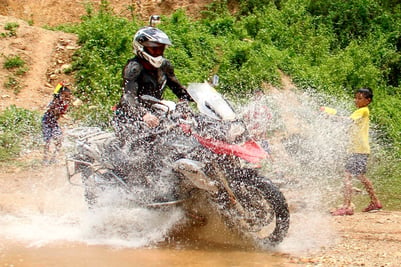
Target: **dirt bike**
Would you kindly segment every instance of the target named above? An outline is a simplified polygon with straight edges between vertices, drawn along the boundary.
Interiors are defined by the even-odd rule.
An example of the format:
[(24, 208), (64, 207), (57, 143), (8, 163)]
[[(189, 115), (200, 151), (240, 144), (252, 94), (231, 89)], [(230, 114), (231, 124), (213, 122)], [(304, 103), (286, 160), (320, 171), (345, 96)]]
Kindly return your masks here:
[(141, 97), (142, 103), (159, 115), (160, 123), (158, 127), (151, 129), (142, 121), (127, 122), (127, 128), (131, 127), (123, 137), (113, 132), (108, 132), (97, 129), (77, 137), (75, 154), (68, 160), (75, 163), (75, 170), (68, 170), (70, 178), (80, 172), (85, 186), (85, 197), (90, 207), (96, 207), (99, 203), (99, 198), (107, 189), (114, 188), (123, 191), (127, 197), (126, 202), (136, 206), (152, 208), (164, 208), (180, 205), (193, 214), (200, 214), (194, 207), (206, 201), (223, 219), (228, 226), (256, 244), (272, 246), (279, 244), (285, 237), (289, 228), (289, 210), (284, 196), (270, 180), (259, 173), (259, 168), (269, 155), (259, 144), (250, 139), (244, 123), (237, 116), (230, 104), (208, 83), (194, 83), (189, 85), (188, 91), (199, 109), (195, 112), (194, 103), (184, 102), (175, 103), (146, 96)]

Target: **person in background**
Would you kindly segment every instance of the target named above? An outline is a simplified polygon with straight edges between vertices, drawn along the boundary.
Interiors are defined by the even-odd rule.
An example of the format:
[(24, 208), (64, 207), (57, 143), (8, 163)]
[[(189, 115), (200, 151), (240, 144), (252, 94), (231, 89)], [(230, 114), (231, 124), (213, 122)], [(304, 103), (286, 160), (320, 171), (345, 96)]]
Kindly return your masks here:
[[(136, 56), (128, 60), (123, 70), (123, 93), (118, 104), (115, 108), (115, 115), (113, 119), (113, 125), (117, 133), (122, 132), (136, 121), (144, 121), (148, 127), (153, 128), (159, 125), (159, 119), (145, 108), (141, 104), (140, 96), (145, 95), (149, 95), (161, 100), (166, 84), (180, 100), (192, 100), (184, 86), (182, 86), (175, 75), (173, 66), (170, 61), (163, 57), (165, 48), (172, 44), (168, 36), (162, 31), (152, 26), (148, 26), (138, 30), (134, 36), (133, 41), (133, 49)], [(152, 16), (150, 25), (152, 25), (152, 19), (158, 19), (158, 16)]]
[[(361, 181), (370, 197), (370, 204), (362, 211), (366, 212), (375, 211), (382, 209), (382, 205), (376, 194), (372, 183), (366, 176), (368, 158), (370, 153), (369, 136), (369, 118), (370, 112), (368, 106), (371, 102), (373, 98), (373, 94), (371, 88), (363, 88), (356, 91), (354, 100), (357, 110), (349, 117), (353, 122), (350, 131), (350, 142), (349, 153), (345, 167), (344, 190), (344, 199), (343, 206), (331, 213), (334, 216), (354, 215), (354, 210), (351, 203), (352, 195), (352, 178), (356, 177)], [(331, 110), (329, 113), (334, 114)]]
[[(62, 132), (60, 126), (58, 125), (58, 121), (67, 111), (71, 101), (72, 97), (72, 93), (70, 89), (66, 87), (64, 83), (60, 82), (55, 88), (52, 101), (48, 104), (47, 109), (42, 118), (42, 130), (44, 142), (44, 156), (43, 163), (46, 164), (56, 163), (56, 158), (60, 150), (63, 138)], [(52, 141), (53, 139), (55, 148), (53, 152), (50, 151)]]

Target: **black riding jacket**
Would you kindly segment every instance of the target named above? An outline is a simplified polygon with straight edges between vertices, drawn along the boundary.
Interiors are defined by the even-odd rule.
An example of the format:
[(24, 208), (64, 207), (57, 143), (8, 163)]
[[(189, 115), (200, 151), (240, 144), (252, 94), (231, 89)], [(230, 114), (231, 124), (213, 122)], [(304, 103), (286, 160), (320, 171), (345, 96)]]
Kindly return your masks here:
[(174, 69), (169, 60), (165, 60), (160, 68), (145, 69), (142, 59), (135, 57), (128, 61), (123, 70), (123, 94), (120, 100), (119, 108), (128, 105), (132, 110), (136, 110), (140, 104), (140, 100), (138, 97), (142, 95), (149, 95), (161, 99), (166, 85), (170, 87), (174, 94), (180, 99), (187, 100), (191, 100), (191, 98), (187, 92), (185, 87), (180, 84), (174, 73)]

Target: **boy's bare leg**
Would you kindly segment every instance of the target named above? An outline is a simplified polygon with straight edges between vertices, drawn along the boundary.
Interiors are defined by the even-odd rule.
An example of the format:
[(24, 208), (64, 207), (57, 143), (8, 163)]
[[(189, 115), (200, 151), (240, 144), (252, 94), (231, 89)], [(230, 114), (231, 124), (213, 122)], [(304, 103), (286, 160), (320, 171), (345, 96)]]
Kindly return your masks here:
[(344, 181), (344, 207), (347, 208), (351, 208), (352, 190), (352, 176), (350, 173), (346, 172), (345, 174)]
[(352, 192), (352, 176), (350, 173), (346, 172), (344, 176), (344, 186), (343, 190), (344, 198), (343, 207), (331, 212), (332, 216), (336, 216), (352, 215), (355, 213), (351, 204)]
[(381, 206), (381, 204), (375, 193), (372, 182), (365, 176), (367, 175), (362, 174), (358, 176), (358, 179), (361, 181), (369, 195), (371, 200), (371, 203)]

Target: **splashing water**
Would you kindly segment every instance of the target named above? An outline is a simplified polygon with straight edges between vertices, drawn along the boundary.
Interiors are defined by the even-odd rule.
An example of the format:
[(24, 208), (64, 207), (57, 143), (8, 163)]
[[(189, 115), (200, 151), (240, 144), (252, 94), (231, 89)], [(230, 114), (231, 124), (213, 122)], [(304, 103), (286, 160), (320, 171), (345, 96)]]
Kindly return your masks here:
[(6, 178), (10, 181), (2, 180), (0, 195), (1, 195), (0, 208), (0, 236), (7, 239), (20, 241), (26, 243), (30, 246), (42, 246), (54, 242), (64, 241), (102, 245), (109, 245), (115, 247), (130, 247), (134, 248), (148, 246), (164, 240), (169, 230), (183, 220), (183, 212), (178, 208), (174, 208), (167, 211), (162, 211), (128, 207), (123, 205), (118, 205), (125, 197), (119, 192), (111, 190), (102, 195), (101, 201), (116, 204), (114, 205), (104, 205), (99, 208), (89, 210), (84, 200), (83, 187), (73, 186), (67, 182), (65, 166), (52, 166), (45, 169), (46, 173), (39, 173), (43, 170), (32, 170), (19, 174), (17, 178)]
[[(342, 173), (342, 163), (345, 152), (347, 125), (340, 121), (322, 114), (319, 110), (319, 96), (285, 90), (266, 95), (258, 99), (252, 99), (245, 108), (236, 108), (241, 114), (252, 113), (256, 110), (261, 110), (261, 106), (267, 106), (268, 110), (264, 111), (261, 116), (252, 117), (251, 121), (267, 133), (267, 140), (273, 160), (263, 167), (264, 174), (280, 186), (290, 205), (291, 223), (289, 235), (277, 249), (287, 252), (295, 252), (316, 249), (331, 243), (335, 234), (330, 224), (331, 221), (327, 211), (340, 194), (339, 184)], [(51, 242), (63, 240), (91, 244), (102, 244), (120, 247), (141, 247), (150, 245), (164, 240), (170, 231), (186, 219), (180, 207), (167, 210), (151, 210), (143, 208), (120, 205), (125, 198), (121, 191), (110, 190), (104, 193), (100, 201), (108, 204), (88, 211), (83, 195), (83, 188), (71, 186), (66, 180), (64, 167), (48, 167), (49, 171), (44, 178), (33, 170), (22, 183), (27, 185), (22, 191), (18, 188), (14, 188), (13, 195), (18, 197), (18, 190), (26, 197), (26, 201), (11, 207), (0, 207), (0, 235), (8, 238), (26, 241), (33, 246), (39, 246)], [(168, 177), (169, 173), (162, 173), (155, 183), (163, 194), (172, 186), (162, 177)], [(334, 107), (340, 110), (345, 109), (343, 104), (339, 103)]]
[(143, 247), (151, 245), (164, 240), (169, 232), (177, 223), (183, 219), (183, 215), (180, 209), (165, 211), (159, 211), (142, 208), (122, 208), (121, 206), (117, 209), (103, 208), (97, 209), (86, 216), (90, 219), (83, 226), (85, 235), (89, 244), (105, 244), (117, 247)]
[[(349, 125), (344, 118), (324, 114), (319, 110), (323, 96), (309, 92), (303, 93), (290, 90), (278, 90), (273, 88), (270, 95), (256, 96), (245, 106), (241, 108), (241, 113), (245, 118), (250, 117), (249, 121), (251, 134), (253, 125), (263, 126), (264, 137), (267, 141), (273, 160), (265, 165), (263, 173), (279, 186), (290, 206), (291, 222), (289, 235), (279, 247), (284, 251), (299, 252), (316, 249), (328, 245), (335, 240), (335, 233), (331, 225), (331, 217), (328, 212), (340, 195), (344, 159), (347, 143), (347, 130)], [(330, 105), (339, 110), (346, 110), (346, 105), (339, 102)], [(259, 138), (261, 132), (256, 132), (255, 136)]]

